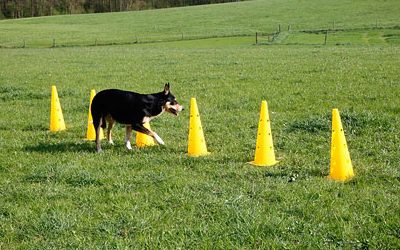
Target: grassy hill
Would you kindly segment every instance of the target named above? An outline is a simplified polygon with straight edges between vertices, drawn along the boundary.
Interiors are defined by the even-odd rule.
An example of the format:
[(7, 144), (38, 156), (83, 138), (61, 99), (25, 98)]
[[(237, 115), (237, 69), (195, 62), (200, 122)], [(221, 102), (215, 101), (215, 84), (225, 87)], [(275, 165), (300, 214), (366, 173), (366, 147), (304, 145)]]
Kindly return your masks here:
[(59, 45), (78, 45), (95, 44), (96, 38), (98, 44), (139, 42), (161, 40), (181, 39), (183, 34), (184, 38), (197, 38), (217, 36), (248, 35), (252, 36), (257, 32), (275, 32), (280, 24), (284, 30), (290, 24), (292, 30), (314, 30), (331, 28), (334, 21), (336, 28), (358, 28), (379, 26), (379, 27), (399, 25), (398, 13), (400, 13), (400, 8), (398, 2), (394, 0), (384, 1), (366, 0), (346, 1), (348, 0), (333, 1), (269, 0), (199, 6), (195, 7), (179, 8), (133, 12), (84, 15), (60, 16), (0, 21), (0, 45), (7, 46), (22, 46), (24, 38), (28, 47), (52, 46), (54, 38)]
[[(400, 195), (399, 100), (400, 51), (397, 29), (368, 29), (378, 24), (379, 28), (398, 26), (399, 3), (395, 1), (261, 1), (126, 13), (51, 17), (0, 21), (0, 45), (12, 47), (0, 49), (0, 249), (375, 249), (398, 249), (400, 245)], [(145, 93), (161, 91), (165, 82), (170, 82), (172, 92), (186, 108), (178, 117), (165, 114), (153, 120), (151, 126), (161, 137), (167, 145), (129, 150), (124, 148), (125, 130), (121, 124), (113, 130), (115, 146), (102, 141), (104, 154), (96, 154), (94, 142), (85, 140), (90, 89), (120, 88)], [(346, 183), (327, 180), (330, 166), (331, 117), (333, 108), (339, 108), (356, 177)], [(254, 159), (261, 100), (267, 100), (276, 155), (280, 162), (274, 167), (256, 167), (246, 163)], [(189, 121), (189, 105), (191, 97), (196, 97), (210, 156), (195, 158), (187, 156)], [(50, 105), (50, 92), (52, 84), (57, 86), (67, 131), (49, 133)], [(182, 30), (185, 36), (200, 37), (219, 36), (209, 39), (107, 46), (73, 46), (91, 44), (96, 37), (100, 43), (123, 42), (138, 35), (140, 41), (180, 39)], [(304, 33), (300, 30), (331, 29), (334, 20), (337, 29), (367, 28), (329, 33), (328, 43), (324, 46), (324, 32)], [(266, 34), (275, 32), (279, 23), (284, 27), (291, 23), (292, 31), (279, 33), (276, 41), (268, 42)], [(27, 48), (11, 48), (22, 40), (27, 38)], [(255, 45), (254, 31), (262, 33), (259, 47)], [(53, 37), (57, 39), (59, 47), (51, 49)], [(233, 33), (244, 36), (225, 36)]]

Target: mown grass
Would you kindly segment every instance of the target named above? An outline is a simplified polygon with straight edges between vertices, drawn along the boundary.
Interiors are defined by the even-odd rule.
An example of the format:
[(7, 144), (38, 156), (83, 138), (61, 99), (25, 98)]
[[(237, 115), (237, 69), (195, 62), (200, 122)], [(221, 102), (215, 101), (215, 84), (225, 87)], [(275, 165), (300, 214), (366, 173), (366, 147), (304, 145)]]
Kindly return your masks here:
[[(1, 126), (1, 247), (5, 249), (112, 249), (136, 248), (165, 249), (186, 248), (190, 249), (311, 248), (397, 248), (399, 244), (399, 199), (398, 94), (398, 46), (336, 46), (318, 47), (296, 46), (274, 46), (230, 45), (227, 39), (224, 47), (197, 46), (194, 41), (154, 45), (16, 50), (2, 50)], [(166, 115), (153, 120), (152, 127), (166, 141), (166, 146), (126, 151), (123, 144), (124, 129), (120, 126), (115, 129), (115, 147), (104, 143), (105, 154), (96, 154), (94, 144), (85, 140), (89, 90), (115, 87), (147, 93), (160, 90), (166, 81), (171, 82), (173, 92), (184, 106), (188, 106), (190, 97), (197, 97), (210, 157), (193, 158), (186, 156), (189, 115), (186, 110), (178, 118)], [(329, 174), (330, 118), (332, 107), (340, 109), (356, 174), (353, 181), (338, 183), (325, 178)], [(276, 167), (258, 168), (245, 163), (253, 159), (260, 102), (268, 99), (277, 157), (283, 159)], [(51, 84), (57, 85), (68, 130), (57, 133), (48, 132)]]
[(23, 46), (24, 38), (28, 47), (52, 47), (54, 38), (58, 46), (94, 45), (97, 38), (97, 44), (130, 43), (164, 40), (175, 40), (186, 39), (221, 36), (253, 35), (257, 32), (275, 32), (280, 24), (284, 31), (289, 24), (294, 31), (305, 30), (331, 29), (334, 21), (336, 29), (345, 28), (358, 28), (383, 27), (399, 25), (398, 13), (400, 13), (400, 8), (397, 0), (362, 0), (350, 1), (346, 0), (334, 1), (325, 0), (316, 2), (309, 1), (287, 0), (283, 2), (279, 0), (267, 0), (202, 6), (133, 12), (62, 16), (0, 21), (0, 46)]
[(285, 31), (266, 34), (260, 34), (257, 38), (257, 44), (270, 45), (282, 44), (291, 45), (324, 45), (328, 44), (335, 45), (369, 45), (373, 44), (377, 45), (382, 44), (400, 44), (400, 29), (399, 25), (394, 27), (389, 27), (377, 29), (372, 28), (368, 29), (357, 29), (327, 30), (294, 31)]
[[(397, 249), (400, 245), (399, 111), (399, 47), (395, 44), (301, 45), (254, 46), (254, 37), (236, 37), (122, 46), (9, 49), (1, 49), (0, 72), (0, 235), (0, 249), (299, 249)], [(153, 120), (151, 126), (163, 139), (167, 145), (128, 151), (124, 148), (124, 128), (118, 125), (114, 130), (114, 147), (103, 141), (104, 154), (97, 154), (94, 143), (85, 140), (90, 89), (120, 88), (146, 93), (160, 91), (166, 81), (171, 83), (172, 91), (186, 108), (177, 118), (166, 114)], [(340, 110), (356, 178), (347, 182), (335, 182), (326, 178), (329, 172), (331, 111), (334, 107)], [(256, 167), (245, 163), (253, 160), (260, 106), (263, 99), (268, 100), (275, 150), (280, 163), (273, 167)], [(189, 119), (189, 101), (196, 96), (210, 156), (193, 158), (186, 155)], [(57, 86), (67, 128), (65, 132), (49, 133), (50, 85)]]

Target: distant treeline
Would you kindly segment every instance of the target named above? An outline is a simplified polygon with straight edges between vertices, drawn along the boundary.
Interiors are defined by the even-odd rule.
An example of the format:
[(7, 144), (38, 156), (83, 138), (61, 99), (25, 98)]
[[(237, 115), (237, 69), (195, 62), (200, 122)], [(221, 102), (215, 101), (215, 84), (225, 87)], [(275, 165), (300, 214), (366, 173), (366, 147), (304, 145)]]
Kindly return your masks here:
[(153, 9), (175, 7), (210, 4), (239, 1), (237, 0), (0, 0), (0, 19), (7, 19), (55, 15), (70, 14), (97, 13), (110, 12), (133, 11), (138, 10)]

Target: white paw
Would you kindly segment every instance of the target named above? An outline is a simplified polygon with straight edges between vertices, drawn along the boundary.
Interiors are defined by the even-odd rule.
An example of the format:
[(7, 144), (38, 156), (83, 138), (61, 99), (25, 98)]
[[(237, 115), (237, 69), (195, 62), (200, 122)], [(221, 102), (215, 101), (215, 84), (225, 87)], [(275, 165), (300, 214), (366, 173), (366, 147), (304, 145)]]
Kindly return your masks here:
[(127, 141), (126, 143), (126, 147), (128, 150), (132, 150), (132, 149), (130, 141)]
[(102, 149), (98, 149), (97, 152), (99, 153), (103, 153)]
[(109, 142), (108, 140), (109, 144), (114, 145), (114, 143), (111, 139)]
[(156, 134), (155, 133), (155, 138), (156, 140), (160, 145), (164, 145), (164, 143), (162, 139)]

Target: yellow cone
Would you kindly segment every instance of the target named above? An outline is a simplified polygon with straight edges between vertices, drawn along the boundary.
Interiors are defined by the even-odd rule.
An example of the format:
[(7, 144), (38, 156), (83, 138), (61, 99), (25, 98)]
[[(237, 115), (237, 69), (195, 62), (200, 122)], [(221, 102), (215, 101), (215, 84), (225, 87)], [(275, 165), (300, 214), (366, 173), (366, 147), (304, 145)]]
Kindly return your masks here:
[(332, 131), (331, 150), (330, 173), (329, 178), (334, 180), (343, 181), (348, 180), (354, 176), (352, 163), (350, 157), (343, 128), (342, 125), (341, 120), (338, 109), (333, 109), (332, 122)]
[[(92, 89), (91, 91), (90, 98), (90, 102), (88, 116), (87, 134), (86, 140), (95, 140), (96, 136), (95, 129), (94, 130), (93, 120), (91, 112), (91, 107), (92, 101), (94, 97), (96, 94), (95, 90)], [(102, 128), (100, 128), (100, 139), (104, 139), (104, 133)]]
[[(136, 145), (139, 147), (153, 146), (156, 145), (156, 144), (153, 137), (147, 135), (139, 132), (137, 132), (136, 137)], [(146, 122), (144, 125), (144, 127), (150, 130), (151, 130), (149, 122)]]
[(195, 98), (191, 98), (190, 113), (189, 136), (188, 151), (188, 155), (197, 157), (198, 156), (206, 155), (210, 154), (207, 150), (203, 131), (199, 113), (196, 100)]
[(258, 130), (256, 148), (255, 153), (255, 157), (254, 161), (248, 163), (253, 165), (262, 166), (271, 166), (276, 164), (279, 162), (275, 158), (272, 136), (271, 132), (271, 128), (268, 111), (267, 103), (266, 101), (262, 101), (260, 117)]
[(51, 91), (51, 109), (50, 126), (50, 130), (51, 132), (65, 130), (66, 128), (62, 112), (61, 107), (59, 100), (57, 91), (56, 86), (52, 86)]

